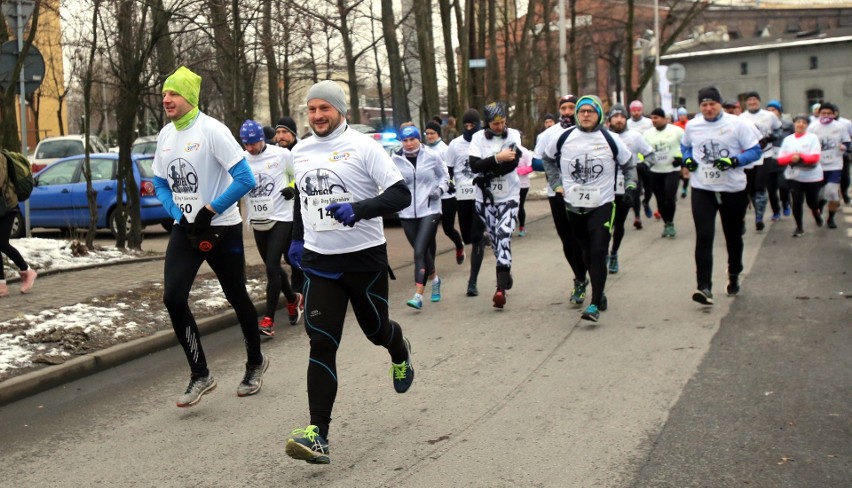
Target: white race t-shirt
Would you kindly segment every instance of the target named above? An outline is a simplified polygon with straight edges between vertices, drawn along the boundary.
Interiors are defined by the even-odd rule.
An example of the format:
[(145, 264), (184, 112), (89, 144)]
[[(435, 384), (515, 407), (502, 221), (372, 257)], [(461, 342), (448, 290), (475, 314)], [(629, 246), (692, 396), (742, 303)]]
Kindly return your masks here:
[[(793, 154), (803, 154), (807, 155), (820, 154), (821, 150), (820, 142), (817, 136), (811, 133), (806, 133), (800, 137), (796, 137), (796, 134), (788, 135), (782, 142), (778, 155), (779, 159), (785, 156)], [(785, 170), (785, 176), (788, 180), (792, 180), (802, 182), (818, 182), (823, 180), (823, 170), (819, 162), (814, 165), (800, 166), (788, 165)]]
[(421, 144), (416, 160), (416, 166), (410, 162), (401, 150), (394, 153), (391, 158), (403, 177), (412, 197), (410, 205), (398, 213), (400, 218), (419, 218), (441, 213), (441, 198), (433, 199), (429, 197), (435, 190), (441, 190), (446, 193), (449, 177), (446, 166), (442, 158), (430, 148)]
[(288, 149), (266, 144), (264, 151), (257, 155), (252, 155), (246, 151), (245, 156), (255, 177), (256, 185), (246, 196), (248, 200), (248, 219), (253, 220), (269, 220), (293, 222), (293, 201), (284, 199), (280, 191), (294, 180), (294, 175), (292, 155)]
[[(546, 147), (554, 140), (558, 139), (559, 135), (567, 129), (562, 127), (561, 123), (557, 123), (542, 132), (537, 136), (536, 143), (533, 153), (533, 157), (537, 159), (542, 159), (545, 154)], [(557, 195), (549, 185), (545, 185), (548, 198)]]
[(650, 144), (654, 151), (652, 160), (651, 171), (655, 173), (667, 173), (680, 170), (671, 164), (675, 157), (681, 157), (681, 150), (680, 146), (684, 132), (680, 127), (668, 123), (662, 131), (655, 128), (650, 129), (643, 134), (646, 141)]
[(759, 136), (752, 123), (737, 116), (722, 112), (720, 119), (708, 123), (700, 113), (687, 124), (682, 143), (685, 147), (692, 147), (692, 159), (698, 163), (698, 169), (691, 175), (690, 184), (695, 188), (717, 192), (737, 192), (746, 189), (746, 176), (742, 166), (723, 171), (714, 168), (713, 164), (717, 159), (725, 157), (735, 157), (758, 144)]
[[(154, 175), (166, 179), (173, 194), (173, 200), (185, 215), (188, 222), (193, 223), (199, 210), (223, 194), (233, 180), (228, 171), (244, 158), (244, 151), (224, 124), (200, 112), (193, 124), (185, 130), (178, 131), (172, 122), (165, 126), (159, 134), (153, 164)], [(222, 226), (238, 224), (243, 221), (235, 203), (221, 213), (214, 215), (211, 225)]]
[(642, 134), (649, 129), (653, 127), (653, 123), (649, 117), (642, 116), (638, 121), (633, 119), (632, 117), (628, 117), (627, 124), (627, 129), (636, 131)]
[(470, 143), (463, 136), (459, 136), (451, 141), (445, 154), (445, 162), (449, 168), (453, 168), (453, 179), (455, 186), (455, 196), (457, 200), (475, 200), (475, 188), (473, 182), (474, 175), (471, 170), (468, 162), (469, 156), (469, 149)]
[(842, 160), (843, 148), (840, 144), (850, 144), (850, 137), (847, 128), (842, 124), (835, 120), (827, 124), (822, 124), (818, 119), (808, 126), (807, 131), (816, 135), (820, 141), (822, 150), (821, 152), (820, 163), (824, 171), (832, 171), (841, 170), (843, 164)]
[[(520, 134), (517, 130), (508, 128), (506, 138), (494, 136), (490, 139), (485, 138), (485, 131), (479, 131), (473, 135), (469, 149), (469, 156), (484, 159), (495, 155), (512, 144), (521, 147), (521, 139)], [(490, 191), (494, 198), (494, 203), (499, 203), (511, 200), (519, 200), (520, 193), (519, 176), (513, 171), (505, 175), (492, 178), (490, 184)], [(475, 190), (475, 197), (477, 202), (483, 202), (482, 190), (477, 186)]]
[[(448, 149), (448, 145), (442, 140), (441, 139), (434, 145), (429, 145), (425, 143), (422, 143), (422, 146), (427, 148), (434, 152), (436, 152), (444, 163), (445, 169), (449, 167), (448, 166), (446, 160), (446, 154)], [(446, 192), (441, 195), (442, 200), (446, 199), (455, 198), (455, 195)]]
[[(755, 114), (747, 110), (740, 114), (741, 117), (752, 122), (759, 132), (761, 138), (768, 137), (776, 130), (781, 128), (781, 120), (773, 113), (763, 109), (759, 109)], [(771, 141), (763, 148), (763, 157), (754, 164), (758, 165), (762, 164), (762, 158), (774, 158), (776, 153)]]
[(304, 229), (304, 247), (319, 254), (332, 255), (354, 252), (385, 244), (382, 217), (358, 221), (353, 227), (347, 227), (335, 220), (324, 208), (331, 203), (356, 202), (375, 197), (387, 188), (404, 179), (381, 145), (369, 136), (347, 127), (344, 131), (324, 138), (316, 136), (301, 140), (293, 149), (293, 156), (296, 184), (300, 194), (301, 215)]
[[(632, 153), (635, 165), (639, 163), (638, 155), (642, 154), (643, 158), (649, 159), (653, 159), (653, 149), (639, 132), (627, 129), (617, 134)], [(623, 195), (625, 191), (624, 175), (622, 171), (618, 171), (616, 174), (617, 179), (616, 192), (617, 195)], [(648, 162), (653, 164), (653, 161)]]

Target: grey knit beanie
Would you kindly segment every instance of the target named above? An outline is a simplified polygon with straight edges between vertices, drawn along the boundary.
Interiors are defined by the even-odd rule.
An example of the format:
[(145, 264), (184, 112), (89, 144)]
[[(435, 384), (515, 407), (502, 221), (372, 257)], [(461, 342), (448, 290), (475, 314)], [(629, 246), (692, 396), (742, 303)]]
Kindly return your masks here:
[(331, 80), (324, 80), (313, 85), (309, 90), (307, 94), (306, 101), (314, 99), (321, 99), (326, 101), (338, 110), (340, 114), (345, 116), (348, 110), (344, 91), (337, 83)]

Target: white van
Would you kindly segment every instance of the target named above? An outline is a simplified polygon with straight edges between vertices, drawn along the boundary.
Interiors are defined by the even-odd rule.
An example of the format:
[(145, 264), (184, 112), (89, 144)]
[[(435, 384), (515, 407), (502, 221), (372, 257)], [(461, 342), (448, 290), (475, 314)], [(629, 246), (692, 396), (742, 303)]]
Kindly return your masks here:
[[(81, 135), (69, 135), (67, 136), (49, 137), (40, 141), (31, 160), (33, 173), (37, 172), (62, 158), (86, 153), (85, 152), (85, 136)], [(104, 143), (96, 136), (90, 136), (90, 140), (92, 153), (106, 153), (108, 150)]]

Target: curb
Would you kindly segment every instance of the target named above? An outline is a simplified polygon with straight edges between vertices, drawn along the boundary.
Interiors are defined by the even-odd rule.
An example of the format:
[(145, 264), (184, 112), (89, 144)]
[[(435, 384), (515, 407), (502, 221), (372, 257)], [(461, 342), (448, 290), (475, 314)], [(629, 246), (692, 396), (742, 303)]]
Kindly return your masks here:
[[(53, 269), (42, 271), (37, 271), (39, 277), (49, 276), (69, 272), (82, 271), (92, 269), (132, 264), (141, 263), (159, 260), (164, 260), (165, 255), (159, 255), (157, 256), (149, 256), (124, 260), (115, 261), (100, 263), (93, 263), (81, 266), (66, 268)], [(7, 283), (13, 283), (21, 281), (20, 276), (14, 276), (16, 277), (7, 278)]]
[[(51, 366), (0, 382), (0, 407), (75, 380), (85, 377), (179, 344), (173, 330), (164, 330), (145, 337), (141, 337), (126, 343), (118, 344), (96, 352), (72, 359), (60, 365)], [(213, 333), (233, 325), (237, 314), (230, 308), (228, 311), (198, 321), (199, 330), (203, 334)], [(265, 306), (265, 299), (253, 303), (258, 310)]]

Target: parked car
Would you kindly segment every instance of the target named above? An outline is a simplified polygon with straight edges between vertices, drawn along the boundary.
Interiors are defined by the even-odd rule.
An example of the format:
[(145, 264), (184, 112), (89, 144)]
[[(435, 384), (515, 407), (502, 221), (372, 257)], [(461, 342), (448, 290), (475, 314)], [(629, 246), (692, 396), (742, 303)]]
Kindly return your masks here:
[(156, 152), (157, 142), (157, 135), (152, 135), (150, 136), (146, 136), (138, 137), (133, 143), (131, 149), (131, 154), (137, 154), (152, 155)]
[[(63, 158), (71, 156), (80, 155), (85, 153), (85, 135), (69, 135), (67, 136), (50, 137), (41, 140), (37, 146), (31, 161), (32, 165), (32, 171), (35, 173)], [(90, 136), (90, 142), (93, 153), (105, 153), (109, 150), (104, 143), (96, 136)]]
[[(87, 228), (90, 220), (85, 180), (83, 169), (84, 156), (80, 155), (61, 159), (34, 175), (35, 185), (29, 200), (31, 227), (58, 228), (62, 229)], [(93, 188), (97, 191), (97, 228), (108, 228), (115, 236), (118, 230), (115, 214), (117, 199), (117, 179), (118, 153), (100, 153), (90, 155)], [(166, 230), (170, 230), (173, 222), (156, 196), (153, 181), (153, 157), (133, 155), (133, 173), (140, 191), (140, 213), (143, 226), (161, 224)], [(19, 204), (21, 212), (16, 216), (11, 235), (14, 239), (24, 236), (24, 202)], [(126, 215), (125, 228), (130, 229), (130, 218)]]

